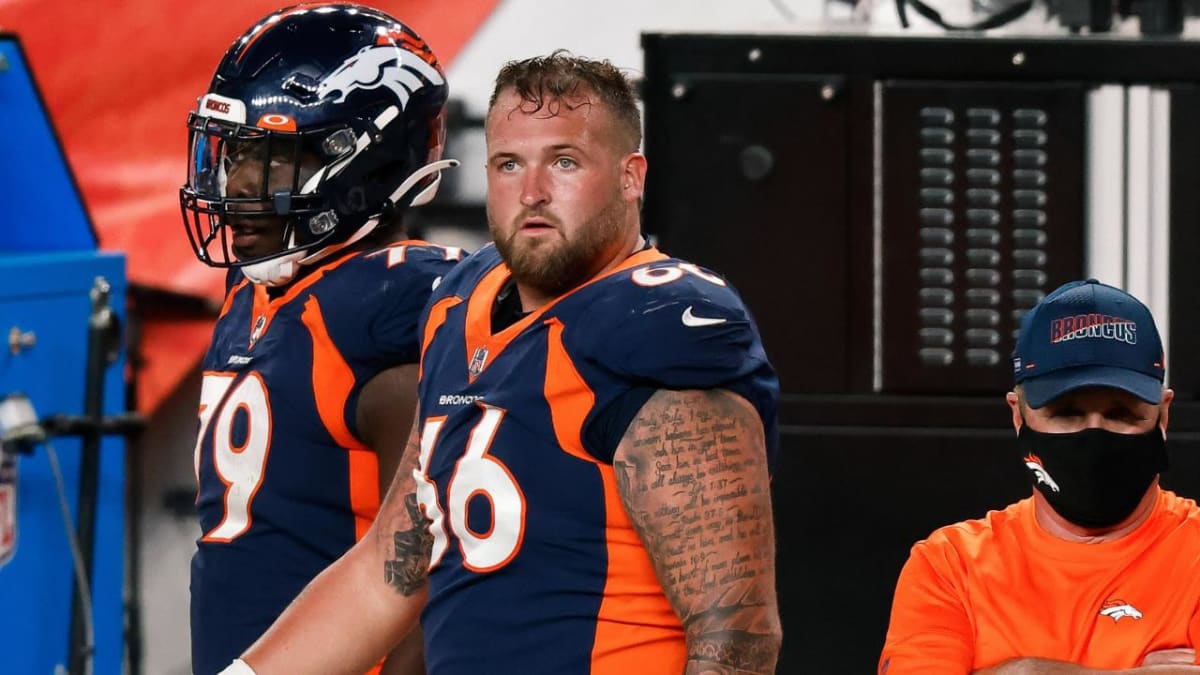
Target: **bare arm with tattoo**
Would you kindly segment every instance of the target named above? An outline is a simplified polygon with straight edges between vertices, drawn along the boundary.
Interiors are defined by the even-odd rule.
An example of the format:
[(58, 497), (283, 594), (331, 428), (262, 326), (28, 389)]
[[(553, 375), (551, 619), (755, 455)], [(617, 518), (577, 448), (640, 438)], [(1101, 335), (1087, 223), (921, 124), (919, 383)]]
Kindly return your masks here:
[(374, 523), (365, 536), (340, 559), (315, 578), (264, 635), (241, 657), (260, 675), (318, 675), (333, 674), (360, 675), (380, 660), (413, 628), (425, 602), (431, 541), (426, 520), (416, 504), (413, 473), (419, 458), (418, 432), (415, 424), (394, 479)]
[[(418, 369), (417, 364), (407, 364), (384, 370), (367, 382), (358, 398), (356, 413), (357, 426), (364, 442), (377, 453), (378, 462), (379, 495), (385, 495), (394, 479), (412, 430), (416, 400)], [(415, 627), (402, 642), (388, 656), (381, 671), (382, 675), (424, 675), (422, 637), (420, 629)]]
[(616, 451), (613, 462), (620, 496), (632, 523), (648, 551), (663, 589), (685, 628), (688, 653), (686, 675), (723, 675), (773, 673), (782, 639), (775, 587), (775, 556), (768, 469), (761, 420), (754, 408), (739, 396), (724, 390), (692, 391), (659, 391), (644, 405), (630, 425)]

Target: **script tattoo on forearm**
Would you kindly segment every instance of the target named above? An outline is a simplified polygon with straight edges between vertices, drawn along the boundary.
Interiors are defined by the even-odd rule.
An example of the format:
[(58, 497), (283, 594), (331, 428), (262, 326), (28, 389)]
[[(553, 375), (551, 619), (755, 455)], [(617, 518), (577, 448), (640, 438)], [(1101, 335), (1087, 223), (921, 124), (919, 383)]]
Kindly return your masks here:
[[(378, 518), (388, 526), (379, 528), (379, 535), (383, 540), (378, 544), (384, 547), (384, 572), (386, 582), (404, 596), (411, 596), (421, 589), (426, 582), (433, 540), (428, 521), (417, 502), (412, 474), (417, 465), (419, 450), (415, 423), (414, 432), (405, 451), (386, 498), (381, 506)], [(390, 541), (385, 540), (390, 532)]]
[(726, 391), (661, 391), (657, 392), (633, 420), (614, 456), (614, 469), (621, 498), (632, 523), (647, 548), (666, 595), (680, 617), (688, 637), (688, 674), (773, 673), (781, 638), (775, 592), (774, 545), (768, 475), (761, 422), (753, 408), (742, 399)]

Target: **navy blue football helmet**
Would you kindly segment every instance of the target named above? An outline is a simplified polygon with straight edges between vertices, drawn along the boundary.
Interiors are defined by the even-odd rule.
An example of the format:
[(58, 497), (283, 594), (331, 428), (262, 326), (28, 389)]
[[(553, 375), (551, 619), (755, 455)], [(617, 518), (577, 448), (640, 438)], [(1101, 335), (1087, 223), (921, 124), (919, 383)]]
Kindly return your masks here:
[[(251, 281), (268, 285), (287, 284), (300, 268), (366, 236), (380, 224), (398, 218), (405, 208), (429, 202), (436, 191), (442, 170), (458, 163), (440, 159), (445, 136), (444, 108), (449, 88), (433, 50), (410, 28), (384, 13), (364, 6), (319, 3), (295, 5), (270, 14), (235, 41), (218, 66), (210, 87), (188, 119), (190, 138), (188, 182), (179, 191), (183, 218), (194, 252), (201, 261), (216, 267), (240, 267)], [(237, 241), (256, 241), (255, 234), (270, 228), (279, 244), (239, 247)]]

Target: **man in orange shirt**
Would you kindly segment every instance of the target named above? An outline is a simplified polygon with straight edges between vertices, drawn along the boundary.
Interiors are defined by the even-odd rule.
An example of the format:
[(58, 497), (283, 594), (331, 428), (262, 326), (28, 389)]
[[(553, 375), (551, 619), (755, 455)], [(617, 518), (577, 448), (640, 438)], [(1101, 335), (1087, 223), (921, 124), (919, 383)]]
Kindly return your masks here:
[(1200, 511), (1195, 502), (1158, 487), (1158, 474), (1167, 467), (1165, 433), (1173, 391), (1163, 388), (1164, 362), (1160, 338), (1149, 309), (1129, 294), (1093, 280), (1069, 283), (1054, 291), (1024, 317), (1014, 353), (1015, 389), (1007, 395), (1020, 453), (1034, 487), (1032, 496), (985, 517), (942, 528), (915, 545), (898, 581), (886, 643), (879, 662), (878, 675), (987, 675), (1125, 673), (1200, 673), (1195, 648), (1200, 642)]

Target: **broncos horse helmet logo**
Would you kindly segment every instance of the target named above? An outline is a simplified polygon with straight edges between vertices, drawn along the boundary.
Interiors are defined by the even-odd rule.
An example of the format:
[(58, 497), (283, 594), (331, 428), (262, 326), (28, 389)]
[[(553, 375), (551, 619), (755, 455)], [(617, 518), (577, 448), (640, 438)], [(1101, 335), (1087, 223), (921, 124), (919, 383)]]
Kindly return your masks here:
[(1135, 620), (1142, 619), (1143, 613), (1130, 604), (1118, 599), (1114, 599), (1104, 603), (1103, 607), (1099, 614), (1113, 619), (1114, 623), (1125, 617)]
[(1033, 454), (1029, 454), (1024, 458), (1025, 464), (1035, 475), (1036, 481), (1045, 485), (1054, 492), (1060, 492), (1059, 486), (1042, 464), (1040, 458)]
[(401, 109), (405, 108), (412, 94), (426, 85), (426, 81), (436, 86), (444, 84), (444, 78), (438, 70), (417, 55), (389, 44), (365, 46), (354, 56), (348, 59), (336, 70), (318, 83), (317, 92), (319, 100), (337, 94), (334, 103), (344, 102), (349, 94), (360, 89), (388, 88), (398, 97)]

